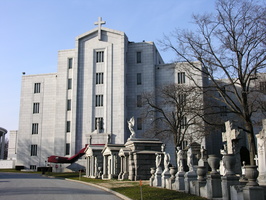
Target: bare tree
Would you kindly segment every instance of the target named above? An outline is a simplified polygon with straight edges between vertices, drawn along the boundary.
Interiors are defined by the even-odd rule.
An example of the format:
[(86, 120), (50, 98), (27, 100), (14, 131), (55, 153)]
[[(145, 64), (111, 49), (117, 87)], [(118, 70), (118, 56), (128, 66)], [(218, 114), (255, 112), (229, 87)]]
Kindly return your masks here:
[(165, 138), (173, 138), (175, 146), (181, 146), (183, 141), (186, 140), (190, 142), (199, 141), (205, 133), (204, 131), (203, 120), (202, 122), (201, 117), (203, 110), (203, 102), (202, 95), (196, 87), (189, 86), (184, 84), (169, 84), (157, 89), (155, 93), (145, 93), (143, 96), (143, 103), (147, 106), (146, 113), (146, 117), (153, 118), (154, 129), (151, 131), (157, 136), (162, 136)]
[[(196, 15), (192, 16), (197, 27), (197, 31), (181, 30), (176, 30), (170, 37), (165, 37), (162, 43), (166, 49), (171, 49), (175, 51), (179, 58), (189, 63), (190, 67), (202, 72), (209, 77), (212, 86), (220, 95), (219, 101), (225, 103), (231, 112), (234, 113), (241, 118), (244, 124), (243, 128), (247, 134), (250, 152), (250, 162), (254, 165), (254, 156), (256, 151), (255, 146), (254, 134), (252, 116), (256, 110), (256, 101), (250, 102), (249, 98), (252, 92), (250, 86), (256, 77), (257, 73), (265, 72), (266, 46), (266, 12), (265, 5), (263, 5), (251, 0), (217, 0), (216, 5), (216, 13), (212, 14)], [(191, 61), (199, 60), (202, 65), (201, 69)], [(226, 79), (226, 85), (221, 84), (221, 79)]]

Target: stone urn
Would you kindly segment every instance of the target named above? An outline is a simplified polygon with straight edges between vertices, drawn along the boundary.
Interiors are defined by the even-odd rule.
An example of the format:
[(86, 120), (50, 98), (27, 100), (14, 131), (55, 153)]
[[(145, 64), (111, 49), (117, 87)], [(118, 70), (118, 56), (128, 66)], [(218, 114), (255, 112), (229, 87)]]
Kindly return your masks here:
[(170, 167), (170, 169), (171, 179), (175, 179), (175, 175), (177, 170), (176, 167)]
[(152, 176), (150, 177), (153, 178), (154, 178), (155, 170), (156, 172), (155, 168), (150, 168), (150, 172)]
[(220, 174), (217, 172), (217, 168), (218, 169), (220, 164), (220, 160), (219, 157), (213, 154), (211, 154), (207, 160), (210, 167), (211, 167), (211, 171), (210, 174)]
[(197, 168), (197, 172), (198, 178), (197, 176), (198, 181), (206, 181), (206, 177), (207, 171), (205, 166), (198, 166)]
[(250, 186), (258, 186), (259, 184), (258, 185), (257, 180), (259, 173), (257, 169), (257, 166), (253, 165), (247, 165), (243, 168), (245, 168), (245, 176), (248, 180), (248, 183), (245, 185)]
[(222, 159), (226, 170), (225, 176), (233, 176), (235, 175), (234, 171), (235, 163), (235, 158), (234, 154), (225, 154)]

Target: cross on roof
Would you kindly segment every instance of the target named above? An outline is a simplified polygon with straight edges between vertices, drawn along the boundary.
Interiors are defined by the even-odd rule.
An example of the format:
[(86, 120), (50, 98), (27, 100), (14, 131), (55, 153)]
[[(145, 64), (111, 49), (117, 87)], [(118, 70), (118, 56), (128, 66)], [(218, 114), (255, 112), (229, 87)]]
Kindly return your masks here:
[(98, 40), (101, 40), (101, 28), (102, 24), (103, 24), (107, 23), (104, 21), (103, 22), (101, 17), (98, 17), (98, 21), (93, 24), (98, 25)]

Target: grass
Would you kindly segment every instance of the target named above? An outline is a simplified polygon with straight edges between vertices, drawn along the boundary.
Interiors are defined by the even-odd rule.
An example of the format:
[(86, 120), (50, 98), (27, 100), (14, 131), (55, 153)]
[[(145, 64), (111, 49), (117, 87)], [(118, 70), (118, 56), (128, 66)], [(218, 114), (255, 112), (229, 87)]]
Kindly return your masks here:
[[(109, 180), (95, 179), (83, 177), (82, 176), (81, 178), (79, 173), (57, 173), (49, 172), (45, 175), (52, 176), (58, 178), (66, 178), (76, 180), (78, 180), (91, 183), (105, 187), (122, 194), (134, 200), (140, 200), (141, 198), (141, 194), (140, 190), (139, 181), (120, 181), (113, 179)], [(150, 187), (148, 181), (143, 181), (143, 185), (141, 189), (142, 189), (143, 200), (158, 200), (156, 199), (163, 200), (207, 200), (204, 198), (200, 197), (181, 192), (177, 192), (177, 191), (159, 188), (154, 187)], [(8, 170), (0, 169), (0, 172), (20, 172), (22, 171), (12, 170)], [(31, 172), (21, 172), (24, 173), (33, 173)], [(34, 172), (37, 173), (42, 173), (40, 172)]]

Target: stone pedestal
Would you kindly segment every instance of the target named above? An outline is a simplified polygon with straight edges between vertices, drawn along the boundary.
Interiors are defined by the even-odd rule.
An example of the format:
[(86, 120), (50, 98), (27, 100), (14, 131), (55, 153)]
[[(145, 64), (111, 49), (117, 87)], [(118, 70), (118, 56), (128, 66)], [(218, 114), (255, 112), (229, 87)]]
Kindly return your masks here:
[(263, 200), (265, 196), (264, 195), (264, 189), (262, 187), (254, 186), (246, 186), (243, 188), (243, 192), (244, 200)]
[(161, 167), (160, 167), (156, 169), (155, 176), (153, 184), (153, 186), (157, 187), (161, 187), (162, 185), (162, 171)]
[(222, 192), (223, 200), (231, 200), (230, 190), (230, 186), (237, 185), (239, 185), (239, 177), (235, 176), (224, 176), (220, 179), (222, 179)]
[(171, 176), (169, 170), (164, 170), (162, 174), (162, 188), (169, 188), (170, 187), (169, 182)]
[(190, 171), (184, 174), (186, 175), (184, 177), (186, 178), (184, 179), (185, 185), (185, 191), (186, 193), (190, 193), (190, 182), (197, 180), (197, 175), (195, 171)]
[(221, 176), (218, 174), (215, 174), (211, 175), (207, 175), (207, 198), (209, 199), (218, 198), (222, 198), (222, 193), (221, 180)]
[(175, 184), (174, 188), (175, 187), (174, 189), (180, 191), (185, 190), (185, 185), (184, 180), (185, 172), (183, 171), (179, 172), (177, 172), (175, 181), (174, 186)]
[(207, 198), (207, 191), (208, 193), (207, 188), (207, 182), (205, 181), (196, 181), (196, 191), (195, 195), (200, 196), (206, 198)]

